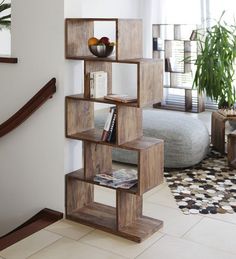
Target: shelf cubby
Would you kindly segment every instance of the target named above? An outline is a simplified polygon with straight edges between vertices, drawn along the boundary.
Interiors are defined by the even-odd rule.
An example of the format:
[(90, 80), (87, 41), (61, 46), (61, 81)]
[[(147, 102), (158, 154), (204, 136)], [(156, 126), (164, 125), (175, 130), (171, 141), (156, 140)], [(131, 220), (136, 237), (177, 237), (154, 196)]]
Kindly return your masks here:
[[(70, 18), (65, 20), (65, 55), (67, 59), (84, 60), (84, 89), (83, 93), (66, 97), (65, 103), (66, 137), (71, 139), (83, 141), (83, 151), (84, 167), (66, 175), (66, 218), (90, 226), (94, 227), (137, 242), (141, 242), (163, 226), (163, 221), (143, 216), (143, 194), (163, 182), (164, 154), (164, 141), (143, 136), (142, 123), (142, 107), (161, 101), (163, 94), (163, 64), (162, 60), (143, 59), (142, 54), (142, 21), (138, 19), (122, 19)], [(94, 180), (95, 175), (103, 173), (111, 174), (114, 170), (112, 162), (112, 148), (119, 148), (135, 154), (137, 161), (137, 184), (129, 189), (101, 186), (105, 188), (110, 188), (116, 191), (116, 206), (112, 207), (95, 202), (94, 185), (102, 186)], [(116, 93), (112, 77), (113, 73), (113, 65), (129, 64), (137, 67), (131, 71), (136, 71), (136, 91), (137, 101), (129, 103), (116, 102), (102, 98), (90, 98), (90, 88), (88, 77), (90, 72), (101, 71), (107, 72), (108, 78), (107, 94)], [(96, 22), (107, 23), (112, 23), (116, 42), (115, 51), (115, 56), (104, 58), (91, 57), (87, 44), (89, 38), (96, 36)], [(115, 143), (107, 142), (101, 140), (103, 129), (99, 128), (99, 125), (95, 126), (95, 103), (101, 103), (116, 107), (116, 121), (115, 125), (116, 138)], [(124, 84), (129, 81), (125, 77)]]
[(136, 187), (129, 190), (124, 190), (129, 192), (134, 193), (134, 189), (136, 194), (141, 195), (147, 191), (160, 184), (163, 183), (164, 177), (163, 178), (164, 145), (163, 141), (148, 137), (141, 137), (141, 138), (128, 142), (122, 145), (115, 145), (110, 143), (99, 141), (101, 142), (91, 142), (91, 140), (84, 141), (84, 168), (71, 173), (74, 178), (86, 182), (90, 183), (97, 184), (93, 179), (96, 174), (103, 173), (110, 173), (113, 171), (112, 164), (112, 147), (116, 147), (132, 151), (133, 152), (137, 152), (138, 161), (137, 162), (138, 182)]
[[(81, 140), (90, 140), (88, 141), (103, 143), (103, 141), (101, 141), (102, 131), (101, 129), (96, 129), (94, 125), (94, 102), (89, 101), (85, 100), (66, 97), (66, 122), (67, 120), (66, 129), (66, 136), (70, 138), (75, 138)], [(142, 126), (142, 112), (140, 108), (119, 105), (115, 107), (117, 111), (116, 136), (116, 143), (111, 143), (114, 144), (121, 145), (124, 143), (140, 137), (143, 135)], [(84, 119), (86, 115), (86, 120)]]
[(136, 242), (141, 242), (148, 237), (160, 229), (163, 225), (163, 221), (144, 216), (142, 213), (142, 196), (134, 194), (118, 189), (116, 191), (116, 207), (114, 207), (94, 202), (94, 184), (85, 182), (68, 174), (66, 177), (66, 189), (70, 191), (67, 192), (66, 207), (67, 209), (66, 214), (66, 218), (77, 222), (103, 230), (126, 238)]
[(113, 29), (115, 34), (115, 40), (116, 44), (115, 49), (115, 55), (113, 58), (117, 60), (138, 58), (142, 57), (143, 42), (142, 41), (142, 20), (138, 19), (124, 19), (110, 18), (106, 19), (98, 18), (67, 18), (65, 21), (65, 35), (66, 57), (68, 59), (75, 59), (79, 58), (84, 59), (91, 56), (91, 54), (88, 48), (88, 39), (95, 36), (95, 32), (94, 28), (96, 22), (110, 23), (110, 22), (114, 23)]
[[(153, 103), (158, 102), (162, 99), (163, 93), (163, 77), (161, 76), (163, 72), (162, 60), (142, 59), (134, 59), (132, 60), (124, 60), (113, 62), (113, 63), (128, 64), (136, 65), (136, 72), (137, 76), (136, 80), (137, 84), (136, 90), (137, 89), (137, 107), (143, 107)], [(102, 61), (92, 60), (94, 61), (88, 60), (84, 60), (84, 87), (85, 85), (84, 94), (85, 98), (89, 98), (90, 94), (89, 87), (88, 73), (92, 71), (98, 71), (102, 70), (108, 73), (108, 94), (113, 93), (112, 81), (112, 62), (106, 60)]]
[(170, 105), (166, 105), (166, 101), (156, 102), (153, 107), (155, 108), (159, 108), (175, 110), (179, 110), (189, 112), (201, 112), (205, 110), (204, 99), (203, 97), (199, 95), (196, 100), (197, 100), (197, 108), (193, 107), (192, 88), (193, 81), (195, 70), (194, 61), (197, 56), (197, 43), (195, 37), (192, 37), (193, 33), (198, 29), (198, 26), (193, 24), (153, 24), (152, 30), (153, 36), (153, 58), (156, 59), (162, 58), (166, 61), (163, 63), (164, 71), (164, 82), (165, 88), (180, 89), (184, 89), (184, 105), (180, 109), (174, 102)]

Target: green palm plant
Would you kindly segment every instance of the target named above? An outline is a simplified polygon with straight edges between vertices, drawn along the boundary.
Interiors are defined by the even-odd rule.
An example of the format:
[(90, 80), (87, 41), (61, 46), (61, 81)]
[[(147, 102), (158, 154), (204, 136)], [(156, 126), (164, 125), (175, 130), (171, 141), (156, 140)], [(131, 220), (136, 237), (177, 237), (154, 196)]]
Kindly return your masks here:
[(197, 88), (199, 93), (204, 93), (213, 100), (217, 101), (219, 108), (226, 107), (230, 108), (234, 105), (236, 98), (235, 88), (235, 84), (236, 38), (236, 25), (229, 25), (224, 21), (222, 21), (222, 18), (225, 13), (225, 10), (216, 24), (206, 31), (203, 36), (197, 39), (199, 51), (199, 55), (197, 57), (195, 61), (196, 66), (196, 70), (193, 83), (193, 88)]
[(0, 30), (4, 28), (9, 28), (11, 24), (11, 14), (3, 15), (2, 17), (1, 13), (2, 13), (10, 9), (11, 8), (11, 4), (9, 3), (5, 3), (4, 4), (5, 0), (3, 0), (0, 4)]

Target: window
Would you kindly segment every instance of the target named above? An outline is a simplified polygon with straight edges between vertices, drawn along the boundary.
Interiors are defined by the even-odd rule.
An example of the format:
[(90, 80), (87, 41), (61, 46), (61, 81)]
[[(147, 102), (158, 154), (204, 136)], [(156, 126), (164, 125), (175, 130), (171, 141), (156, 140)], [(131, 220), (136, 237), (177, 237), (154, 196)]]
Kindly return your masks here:
[[(4, 26), (3, 26), (6, 20), (7, 19), (5, 19), (0, 22), (0, 54), (9, 55), (11, 51), (11, 42), (10, 31), (9, 29), (5, 29)], [(4, 16), (6, 16), (10, 14), (10, 9), (7, 9), (7, 10), (0, 12), (0, 18)], [(6, 1), (0, 0), (0, 4), (8, 4), (12, 2), (9, 0), (4, 0)], [(7, 20), (9, 20), (8, 18)]]

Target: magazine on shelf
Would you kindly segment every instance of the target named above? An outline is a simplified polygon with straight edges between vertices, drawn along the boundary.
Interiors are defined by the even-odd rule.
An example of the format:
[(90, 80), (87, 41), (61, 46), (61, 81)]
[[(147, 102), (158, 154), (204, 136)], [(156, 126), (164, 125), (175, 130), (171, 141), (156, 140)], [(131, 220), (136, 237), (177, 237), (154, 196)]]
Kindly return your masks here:
[(99, 183), (101, 185), (107, 186), (115, 188), (121, 188), (128, 189), (135, 185), (137, 182), (137, 171), (134, 169), (118, 169), (109, 174), (104, 173), (100, 174), (98, 174), (94, 177), (94, 181)]
[(94, 72), (90, 72), (89, 75), (90, 96), (90, 98), (96, 98), (105, 97), (103, 96), (107, 94), (107, 72), (103, 71), (98, 71)]
[(128, 95), (124, 94), (112, 94), (104, 96), (105, 99), (111, 100), (119, 102), (127, 103), (132, 102), (136, 102), (137, 100), (137, 98), (136, 97), (132, 97)]

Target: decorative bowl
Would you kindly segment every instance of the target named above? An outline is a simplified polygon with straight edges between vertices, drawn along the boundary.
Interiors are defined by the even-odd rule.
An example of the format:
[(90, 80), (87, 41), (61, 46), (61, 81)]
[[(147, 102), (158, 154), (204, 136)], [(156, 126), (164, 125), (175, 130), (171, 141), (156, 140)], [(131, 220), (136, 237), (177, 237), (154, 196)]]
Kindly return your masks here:
[(107, 57), (111, 55), (113, 51), (114, 47), (115, 46), (109, 45), (92, 45), (88, 47), (90, 48), (89, 49), (92, 54), (98, 57)]

